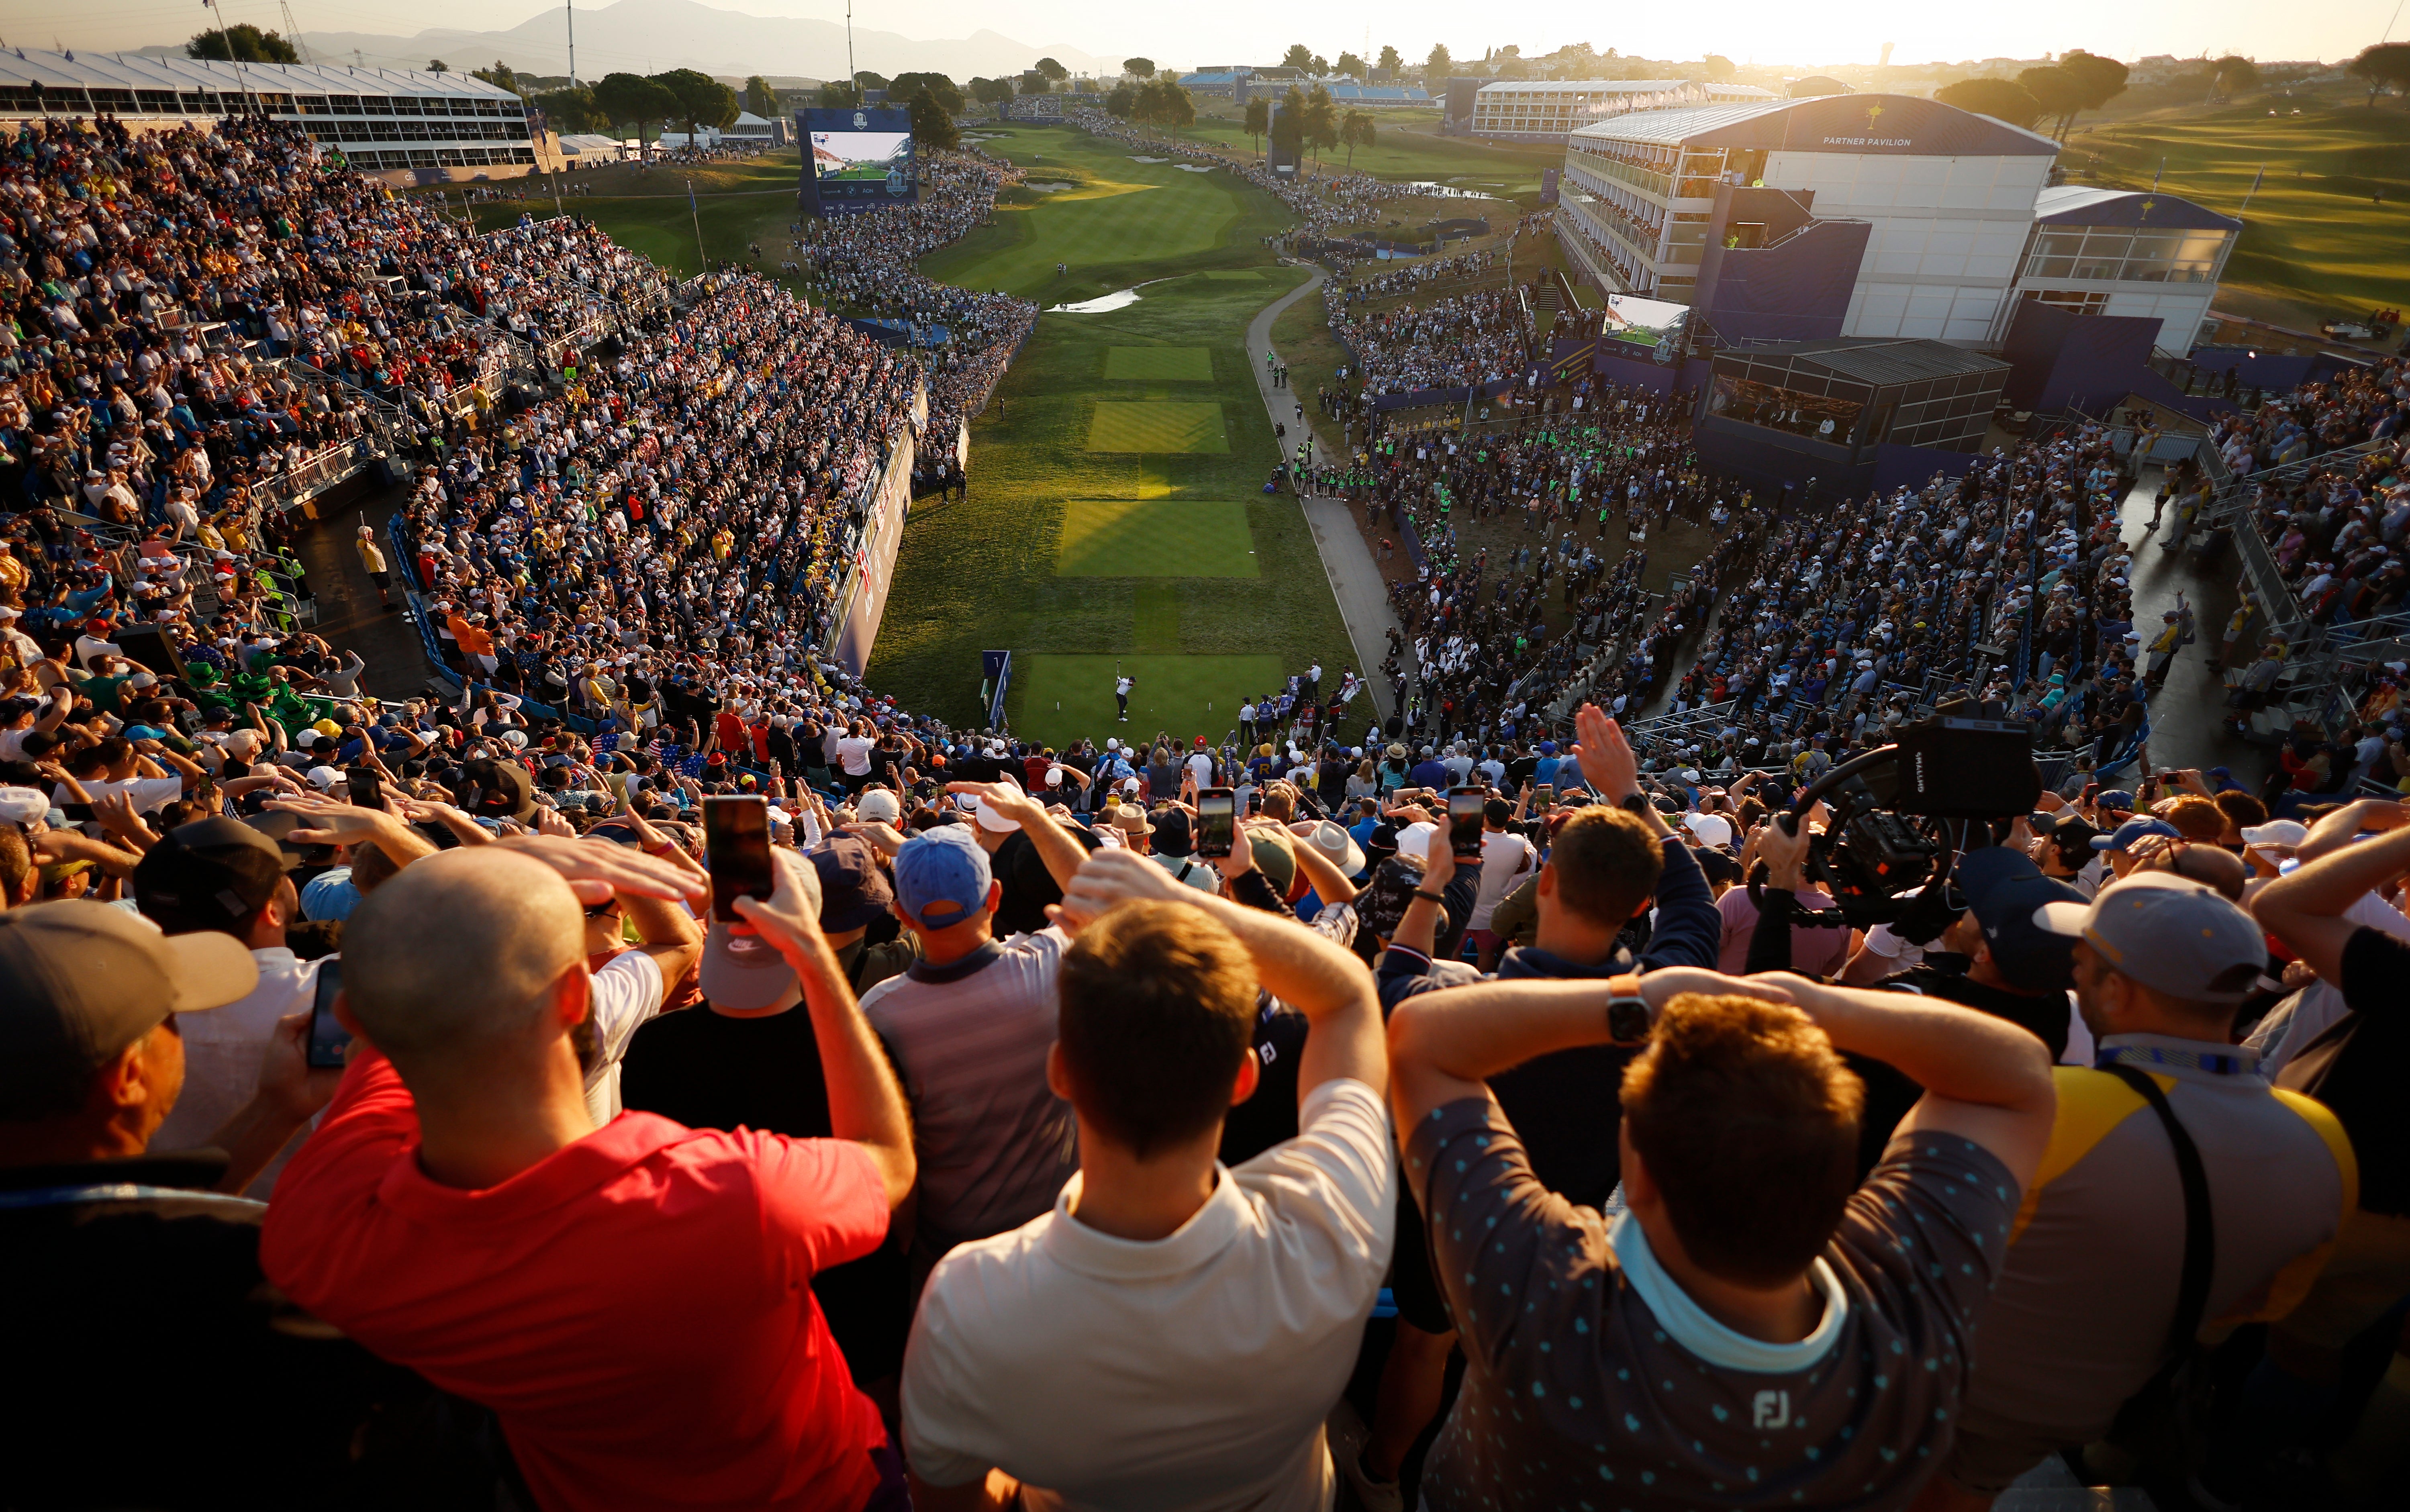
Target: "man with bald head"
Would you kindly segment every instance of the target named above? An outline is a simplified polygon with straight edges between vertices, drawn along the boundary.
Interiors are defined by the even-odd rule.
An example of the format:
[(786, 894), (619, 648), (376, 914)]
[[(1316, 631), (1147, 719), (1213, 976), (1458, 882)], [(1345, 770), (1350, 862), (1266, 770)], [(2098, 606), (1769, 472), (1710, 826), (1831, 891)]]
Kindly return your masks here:
[(262, 1268), (288, 1293), (374, 1351), (496, 1411), (536, 1500), (545, 1507), (882, 1507), (905, 1505), (901, 1466), (871, 1402), (854, 1388), (809, 1288), (814, 1273), (874, 1249), (915, 1177), (902, 1096), (818, 927), (817, 876), (782, 849), (774, 895), (734, 907), (797, 972), (820, 1055), (834, 1139), (692, 1130), (649, 1113), (625, 1112), (598, 1128), (586, 1097), (587, 1069), (598, 1056), (582, 915), (612, 898), (677, 899), (697, 886), (688, 872), (603, 841), (535, 836), (445, 852), (407, 868), (365, 899), (346, 925), (344, 992), (336, 1010), (361, 1046), (319, 1128), (285, 1170), (261, 1240)]

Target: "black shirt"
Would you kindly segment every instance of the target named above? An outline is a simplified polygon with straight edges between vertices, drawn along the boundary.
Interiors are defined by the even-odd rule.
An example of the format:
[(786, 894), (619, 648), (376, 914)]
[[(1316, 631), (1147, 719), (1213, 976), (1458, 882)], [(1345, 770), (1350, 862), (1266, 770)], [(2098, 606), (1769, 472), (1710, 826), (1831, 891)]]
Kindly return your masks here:
[(2349, 1136), (2359, 1169), (2360, 1208), (2378, 1214), (2410, 1215), (2410, 1110), (2400, 1090), (2401, 1069), (2410, 1055), (2410, 945), (2374, 929), (2361, 927), (2348, 940), (2342, 956), (2340, 989), (2353, 1012), (2329, 1028), (2291, 1059), (2277, 1079), (2279, 1085), (2309, 1094), (2328, 1105)]
[[(1974, 981), (1962, 971), (1948, 969), (1930, 957), (1909, 970), (1886, 979), (1878, 986), (1912, 989), (1924, 995), (1973, 1008), (2024, 1027), (2046, 1045), (2054, 1063), (2065, 1054), (2069, 1028), (2070, 1002), (2064, 992), (2025, 996)], [(1861, 1182), (1880, 1161), (1896, 1126), (1924, 1095), (1924, 1087), (1888, 1064), (1852, 1052), (1844, 1054), (1843, 1059), (1866, 1083), (1858, 1166)], [(1950, 962), (1965, 958), (1945, 955)]]
[(203, 1152), (0, 1170), (0, 1353), (24, 1393), (0, 1418), (0, 1462), (7, 1466), (0, 1500), (14, 1507), (276, 1507), (362, 1505), (369, 1487), (396, 1475), (396, 1438), (369, 1431), (371, 1418), (393, 1421), (431, 1408), (437, 1393), (413, 1373), (385, 1363), (312, 1319), (265, 1280), (256, 1257), (264, 1205), (206, 1190), (225, 1170), (223, 1156)]
[[(809, 1013), (801, 1005), (781, 1013), (740, 1019), (702, 1007), (655, 1018), (636, 1032), (623, 1063), (621, 1095), (626, 1109), (652, 1112), (690, 1127), (733, 1129), (739, 1127), (797, 1138), (829, 1138), (832, 1132), (824, 1072)], [(874, 1381), (899, 1369), (909, 1321), (910, 1287), (900, 1246), (893, 1236), (872, 1254), (815, 1274), (812, 1287), (857, 1383)]]
[[(992, 875), (1003, 884), (1003, 894), (994, 918), (994, 932), (999, 939), (1015, 933), (1040, 931), (1049, 925), (1044, 907), (1062, 902), (1063, 894), (1027, 834), (1018, 831), (1009, 835), (990, 858)], [(1091, 853), (1104, 843), (1084, 826), (1066, 826), (1074, 840)]]

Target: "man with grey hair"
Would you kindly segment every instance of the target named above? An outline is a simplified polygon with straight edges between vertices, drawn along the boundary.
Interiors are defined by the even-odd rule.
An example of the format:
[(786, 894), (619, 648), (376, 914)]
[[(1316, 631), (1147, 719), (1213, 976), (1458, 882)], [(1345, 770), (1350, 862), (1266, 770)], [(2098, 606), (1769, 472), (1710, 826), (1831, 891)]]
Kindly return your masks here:
[(533, 836), (448, 851), (413, 865), (368, 896), (347, 923), (344, 992), (335, 1011), (362, 1043), (319, 1128), (287, 1169), (260, 1241), (262, 1268), (287, 1293), (377, 1353), (497, 1412), (535, 1499), (544, 1505), (795, 1505), (805, 1486), (816, 1506), (887, 1505), (903, 1492), (902, 1466), (872, 1403), (853, 1384), (809, 1288), (815, 1273), (872, 1250), (915, 1178), (903, 1098), (820, 930), (817, 876), (789, 850), (775, 851), (776, 888), (768, 900), (737, 899), (733, 909), (796, 970), (822, 1063), (834, 1139), (692, 1130), (649, 1113), (623, 1113), (598, 1129), (587, 1101), (585, 1065), (596, 1053), (582, 910), (611, 898), (701, 899), (700, 878), (602, 840)]

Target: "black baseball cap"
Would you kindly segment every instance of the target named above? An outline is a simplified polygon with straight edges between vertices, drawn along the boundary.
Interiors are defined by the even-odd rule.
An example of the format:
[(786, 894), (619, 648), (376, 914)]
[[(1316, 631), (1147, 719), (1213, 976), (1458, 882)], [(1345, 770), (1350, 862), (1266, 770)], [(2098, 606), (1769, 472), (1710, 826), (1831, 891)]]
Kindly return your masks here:
[(2064, 991), (2072, 985), (2072, 938), (2055, 933), (2042, 921), (2045, 905), (2070, 902), (2082, 908), (2088, 901), (2073, 888), (2043, 876), (2030, 860), (2015, 849), (1994, 846), (1969, 851), (1959, 861), (1954, 879), (1984, 936), (1993, 962), (2010, 986), (2023, 992)]
[(838, 933), (865, 927), (886, 914), (895, 895), (869, 844), (855, 836), (835, 835), (806, 856), (819, 875), (820, 889), (820, 925), (824, 932)]
[(173, 829), (146, 853), (133, 873), (134, 893), (139, 911), (170, 936), (207, 931), (239, 934), (274, 896), (290, 863), (279, 843), (247, 822), (222, 816), (196, 821)]

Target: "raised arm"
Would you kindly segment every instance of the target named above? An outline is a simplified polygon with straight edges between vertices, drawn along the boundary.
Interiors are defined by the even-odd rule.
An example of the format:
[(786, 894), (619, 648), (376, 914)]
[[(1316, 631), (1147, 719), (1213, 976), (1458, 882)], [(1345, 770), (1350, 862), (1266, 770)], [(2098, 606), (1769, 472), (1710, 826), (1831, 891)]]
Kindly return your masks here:
[[(2359, 898), (2410, 870), (2410, 807), (2386, 802), (2353, 804), (2319, 821), (2301, 851), (2326, 851), (2290, 874), (2267, 882), (2249, 902), (2257, 921), (2313, 967), (2322, 980), (2340, 988), (2344, 949), (2361, 926), (2343, 916)], [(2354, 845), (2343, 844), (2361, 828), (2386, 828), (2391, 833)]]
[(1074, 929), (1122, 902), (1146, 898), (1199, 908), (1226, 925), (1251, 955), (1260, 987), (1303, 1012), (1311, 1031), (1299, 1063), (1299, 1098), (1325, 1082), (1346, 1077), (1381, 1090), (1387, 1084), (1387, 1067), (1379, 1008), (1370, 975), (1352, 953), (1293, 921), (1184, 886), (1140, 854), (1109, 848), (1085, 858), (1055, 915), (1058, 921)]
[(1057, 886), (1067, 890), (1087, 853), (1047, 812), (1042, 805), (1010, 782), (980, 783), (961, 782), (948, 784), (948, 793), (969, 793), (1005, 817), (1015, 821), (1033, 844)]
[(900, 1206), (913, 1190), (917, 1172), (907, 1110), (901, 1088), (819, 927), (816, 883), (807, 877), (807, 865), (794, 851), (781, 848), (772, 852), (777, 882), (770, 899), (739, 898), (733, 906), (796, 971), (822, 1066), (834, 1137), (862, 1145), (878, 1168), (891, 1208)]
[[(1446, 1103), (1486, 1094), (1486, 1081), (1542, 1055), (1567, 1049), (1616, 1042), (1607, 1026), (1607, 1008), (1614, 990), (1607, 980), (1492, 980), (1417, 994), (1394, 1007), (1387, 1027), (1393, 1105), (1401, 1130)], [(1769, 995), (1742, 979), (1690, 968), (1671, 968), (1616, 981), (1634, 984), (1654, 1011), (1683, 991)]]
[(1986, 1148), (2007, 1165), (2021, 1185), (2030, 1183), (2049, 1141), (2056, 1098), (2049, 1051), (2033, 1034), (1992, 1014), (1924, 996), (1824, 985), (1790, 973), (1747, 980), (1786, 995), (1822, 1027), (1836, 1047), (1887, 1063), (1925, 1088), (1925, 1094), (1900, 1125), (1900, 1130), (1939, 1130), (1955, 1133)]

